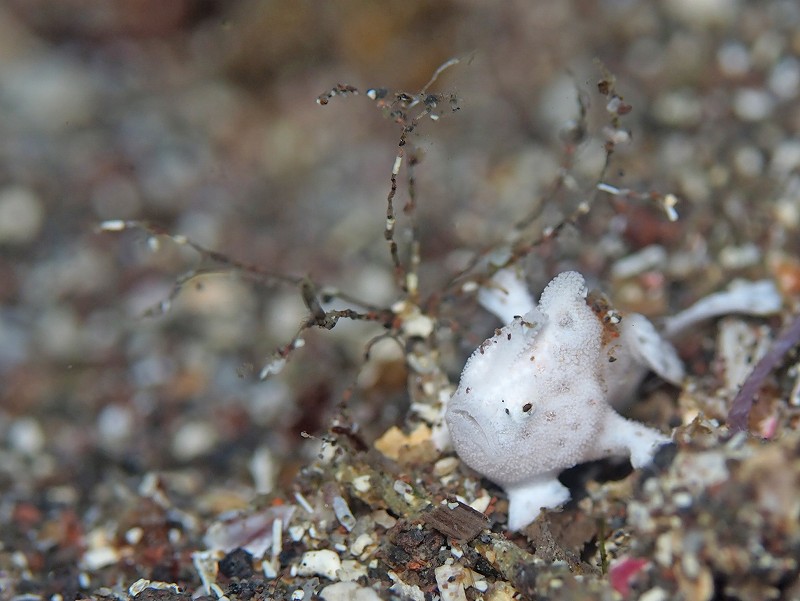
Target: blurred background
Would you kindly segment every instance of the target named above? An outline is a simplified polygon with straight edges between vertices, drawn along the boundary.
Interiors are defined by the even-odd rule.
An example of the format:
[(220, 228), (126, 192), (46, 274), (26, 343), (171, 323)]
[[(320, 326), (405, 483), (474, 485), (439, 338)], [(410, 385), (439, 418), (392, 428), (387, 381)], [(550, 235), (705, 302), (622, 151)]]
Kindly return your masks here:
[[(344, 389), (356, 383), (353, 420), (364, 425), (368, 441), (402, 419), (408, 403), (401, 354), (387, 347), (359, 373), (365, 342), (382, 329), (362, 324), (312, 334), (282, 374), (263, 383), (257, 376), (267, 356), (293, 336), (306, 313), (298, 290), (223, 276), (203, 278), (181, 292), (166, 315), (142, 316), (168, 296), (177, 276), (198, 265), (196, 255), (162, 237), (155, 249), (144, 232), (99, 233), (102, 220), (143, 220), (258, 267), (333, 285), (383, 307), (397, 300), (383, 233), (389, 178), (401, 130), (363, 94), (316, 104), (316, 98), (338, 84), (418, 92), (443, 61), (461, 58), (431, 86), (431, 91), (457, 95), (459, 111), (422, 123), (410, 141), (421, 160), (416, 170), (423, 296), (434, 294), (476, 251), (506, 240), (515, 222), (541, 208), (544, 228), (591, 195), (602, 167), (609, 116), (596, 86), (607, 68), (632, 112), (621, 121), (633, 140), (618, 147), (604, 181), (624, 189), (678, 195), (680, 220), (670, 224), (657, 203), (601, 196), (589, 217), (525, 262), (535, 289), (564, 267), (580, 268), (620, 304), (659, 318), (738, 277), (782, 277), (784, 291), (798, 287), (798, 225), (800, 221), (800, 6), (797, 2), (726, 0), (507, 2), (497, 5), (471, 0), (424, 2), (214, 0), (8, 0), (0, 6), (0, 482), (2, 523), (17, 521), (23, 500), (41, 517), (68, 508), (81, 516), (101, 502), (113, 504), (108, 482), (131, 482), (152, 470), (180, 470), (187, 492), (206, 491), (201, 513), (242, 505), (255, 493), (286, 485), (316, 447), (302, 445), (301, 432), (323, 433)], [(493, 324), (467, 301), (442, 318), (460, 317), (463, 330), (447, 361), (452, 376)], [(587, 100), (587, 136), (569, 153), (564, 138), (580, 115), (578, 96)], [(566, 164), (570, 175), (556, 195), (550, 187)], [(407, 221), (401, 218), (398, 238), (403, 248)], [(401, 185), (398, 207), (407, 201), (407, 189)]]

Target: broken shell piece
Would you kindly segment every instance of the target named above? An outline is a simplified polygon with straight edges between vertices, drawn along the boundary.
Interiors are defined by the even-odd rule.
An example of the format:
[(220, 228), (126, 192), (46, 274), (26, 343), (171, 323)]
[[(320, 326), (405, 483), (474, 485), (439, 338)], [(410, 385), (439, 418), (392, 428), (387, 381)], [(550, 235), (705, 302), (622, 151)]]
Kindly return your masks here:
[(295, 511), (295, 507), (291, 505), (277, 505), (247, 516), (237, 515), (216, 522), (209, 527), (203, 541), (207, 548), (213, 551), (220, 550), (227, 553), (237, 548), (241, 548), (247, 551), (257, 559), (262, 558), (273, 545), (273, 524), (274, 520), (280, 520), (284, 530), (288, 525)]
[(380, 601), (381, 598), (374, 589), (360, 586), (355, 582), (338, 582), (324, 587), (319, 594), (320, 598), (326, 601)]
[(700, 300), (688, 308), (674, 316), (665, 320), (664, 325), (664, 335), (668, 338), (672, 339), (701, 321), (729, 314), (740, 314), (761, 316), (775, 314), (782, 308), (782, 300), (776, 285), (770, 280), (762, 280), (753, 282), (737, 280), (733, 282), (728, 290), (712, 294)]
[(619, 338), (609, 344), (609, 360), (603, 365), (604, 375), (609, 402), (617, 409), (621, 409), (629, 403), (648, 371), (652, 371), (670, 383), (679, 386), (685, 376), (685, 368), (674, 347), (660, 335), (653, 324), (641, 314), (631, 313), (623, 316), (618, 327)]
[(393, 460), (398, 461), (404, 453), (408, 453), (408, 449), (416, 447), (431, 440), (432, 433), (430, 428), (426, 425), (420, 424), (409, 434), (404, 434), (400, 429), (395, 426), (390, 427), (374, 444), (375, 448), (385, 456)]
[(518, 271), (511, 269), (501, 269), (494, 274), (488, 283), (480, 288), (478, 294), (478, 303), (493, 314), (503, 323), (509, 323), (517, 316), (525, 315), (537, 306), (522, 275)]
[(411, 585), (404, 582), (394, 571), (388, 570), (387, 575), (394, 583), (389, 587), (389, 591), (393, 592), (402, 599), (408, 599), (412, 601), (425, 601), (425, 595), (418, 585)]
[(324, 549), (320, 550), (307, 551), (303, 554), (300, 563), (297, 567), (297, 575), (304, 576), (319, 575), (333, 580), (337, 578), (337, 572), (341, 567), (341, 560), (337, 553), (332, 550)]
[(725, 389), (729, 395), (735, 394), (741, 387), (747, 377), (751, 373), (756, 362), (763, 357), (767, 350), (771, 341), (768, 328), (751, 324), (736, 318), (727, 318), (720, 321), (717, 342), (717, 355), (721, 361), (723, 381)]
[(333, 505), (334, 512), (339, 522), (348, 532), (352, 531), (356, 524), (356, 519), (353, 515), (345, 499), (339, 495), (336, 495), (333, 499), (332, 505)]
[(670, 343), (663, 339), (651, 322), (641, 314), (627, 314), (623, 319), (620, 327), (622, 344), (630, 349), (635, 361), (650, 368), (663, 379), (678, 386), (685, 376), (684, 367), (674, 348)]
[(614, 590), (625, 598), (629, 595), (631, 587), (631, 583), (641, 571), (651, 565), (650, 560), (644, 558), (623, 556), (615, 559), (611, 562), (609, 572), (609, 580)]
[(128, 593), (133, 596), (137, 596), (146, 590), (149, 589), (157, 591), (169, 591), (175, 593), (180, 593), (181, 589), (177, 584), (160, 581), (153, 581), (141, 578), (129, 586)]
[(465, 575), (465, 571), (463, 567), (459, 565), (449, 565), (445, 564), (438, 567), (434, 570), (435, 577), (442, 601), (467, 601), (464, 584)]

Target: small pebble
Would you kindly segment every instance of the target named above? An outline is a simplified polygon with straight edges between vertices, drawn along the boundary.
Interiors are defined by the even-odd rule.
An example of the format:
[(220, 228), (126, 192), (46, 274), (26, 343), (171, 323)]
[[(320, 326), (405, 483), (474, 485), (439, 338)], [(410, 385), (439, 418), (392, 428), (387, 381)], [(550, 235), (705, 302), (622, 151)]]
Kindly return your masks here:
[(45, 213), (41, 199), (28, 188), (17, 186), (12, 186), (0, 190), (0, 244), (20, 245), (34, 241), (39, 234), (44, 220)]
[(789, 100), (795, 98), (800, 90), (800, 61), (794, 57), (786, 57), (776, 64), (769, 77), (768, 84), (771, 91), (782, 100)]
[(201, 421), (194, 421), (183, 424), (174, 435), (171, 448), (173, 454), (178, 460), (185, 461), (191, 460), (206, 454), (216, 445), (218, 436), (217, 430), (212, 423)]
[(771, 171), (778, 175), (785, 176), (797, 169), (800, 165), (800, 140), (792, 139), (779, 143), (773, 152), (770, 167)]
[(457, 457), (446, 457), (439, 460), (434, 464), (433, 470), (433, 474), (438, 477), (442, 477), (453, 473), (457, 468), (460, 462)]
[(325, 587), (319, 592), (320, 597), (326, 601), (380, 601), (381, 597), (372, 589), (367, 587), (363, 587), (354, 582), (338, 582)]
[(739, 3), (735, 0), (674, 0), (664, 3), (664, 7), (674, 16), (686, 23), (701, 26), (719, 25), (726, 24), (733, 20), (739, 11)]
[(250, 461), (250, 470), (257, 494), (267, 494), (273, 490), (278, 467), (271, 451), (265, 446), (260, 446), (254, 453)]
[(653, 110), (655, 116), (662, 124), (674, 127), (691, 127), (698, 124), (702, 118), (702, 106), (700, 101), (694, 93), (687, 90), (678, 90), (669, 92), (657, 98)]
[(729, 77), (737, 77), (746, 74), (750, 66), (750, 57), (747, 49), (741, 42), (731, 42), (723, 45), (717, 52), (717, 60), (722, 71)]
[(323, 576), (332, 580), (337, 578), (337, 572), (341, 567), (341, 561), (339, 555), (333, 551), (325, 549), (321, 550), (309, 551), (304, 553), (297, 568), (297, 574), (303, 576), (309, 576), (314, 575)]
[(762, 89), (752, 88), (743, 88), (736, 92), (733, 99), (733, 108), (736, 115), (741, 119), (745, 121), (759, 121), (765, 119), (771, 114), (774, 106), (774, 101), (768, 92)]
[(27, 455), (35, 455), (39, 453), (43, 450), (45, 443), (45, 435), (38, 421), (31, 417), (23, 417), (16, 420), (11, 424), (7, 434), (9, 443), (12, 448), (17, 451)]

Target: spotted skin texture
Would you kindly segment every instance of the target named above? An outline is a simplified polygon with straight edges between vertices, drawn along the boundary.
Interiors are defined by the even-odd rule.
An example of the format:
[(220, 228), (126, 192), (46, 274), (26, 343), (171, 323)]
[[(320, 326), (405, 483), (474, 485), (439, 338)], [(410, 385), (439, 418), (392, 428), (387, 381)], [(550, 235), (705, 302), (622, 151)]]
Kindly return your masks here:
[(457, 389), (448, 405), (446, 419), (454, 449), (465, 463), (504, 488), (510, 497), (509, 529), (520, 530), (535, 520), (541, 509), (558, 506), (569, 499), (569, 491), (556, 480), (560, 471), (583, 462), (615, 455), (629, 456), (635, 468), (648, 463), (657, 447), (668, 440), (659, 432), (622, 417), (609, 405), (607, 376), (608, 352), (603, 322), (586, 302), (585, 278), (575, 272), (565, 272), (558, 275), (545, 289), (538, 304), (514, 319), (479, 346), (467, 362)]

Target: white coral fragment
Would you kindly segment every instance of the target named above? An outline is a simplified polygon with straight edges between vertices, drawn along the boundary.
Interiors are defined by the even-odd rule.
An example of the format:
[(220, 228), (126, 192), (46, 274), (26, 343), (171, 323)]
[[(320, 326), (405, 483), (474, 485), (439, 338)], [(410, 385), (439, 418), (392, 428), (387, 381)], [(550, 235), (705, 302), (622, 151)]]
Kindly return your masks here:
[(332, 580), (337, 579), (337, 572), (341, 567), (341, 559), (337, 553), (327, 548), (322, 550), (314, 550), (305, 552), (302, 556), (299, 564), (296, 570), (297, 575), (304, 576), (310, 576), (314, 575), (323, 576)]
[(338, 582), (324, 587), (320, 592), (319, 597), (325, 601), (380, 601), (381, 597), (371, 588), (361, 586), (354, 582)]
[(242, 548), (250, 553), (256, 558), (261, 558), (273, 545), (274, 521), (282, 522), (282, 529), (287, 527), (295, 513), (295, 507), (291, 505), (281, 505), (267, 508), (249, 515), (231, 515), (212, 524), (207, 530), (204, 540), (207, 549), (227, 553), (237, 548)]
[(673, 338), (699, 322), (712, 318), (730, 314), (741, 314), (762, 316), (777, 313), (782, 305), (782, 300), (776, 285), (770, 280), (753, 281), (735, 281), (728, 290), (716, 293), (703, 298), (687, 309), (666, 320), (664, 326), (664, 334), (669, 338)]
[(444, 564), (436, 568), (434, 572), (441, 599), (441, 601), (467, 601), (467, 597), (465, 591), (464, 581), (466, 577), (466, 573), (463, 567), (459, 565)]
[(661, 336), (650, 321), (642, 315), (634, 313), (626, 315), (620, 326), (622, 343), (629, 348), (636, 362), (649, 367), (664, 380), (676, 385), (680, 384), (685, 375), (684, 365), (678, 356), (673, 346)]
[(536, 305), (523, 278), (518, 272), (511, 269), (502, 269), (495, 274), (487, 285), (480, 288), (478, 292), (478, 302), (487, 310), (495, 315), (503, 323), (510, 323), (515, 316), (525, 314), (536, 307)]
[(619, 338), (609, 344), (609, 361), (601, 366), (610, 404), (619, 410), (629, 403), (639, 385), (649, 371), (653, 371), (663, 379), (675, 385), (680, 385), (685, 376), (685, 368), (675, 349), (669, 341), (665, 340), (647, 318), (637, 313), (624, 315), (617, 329), (619, 334)]

